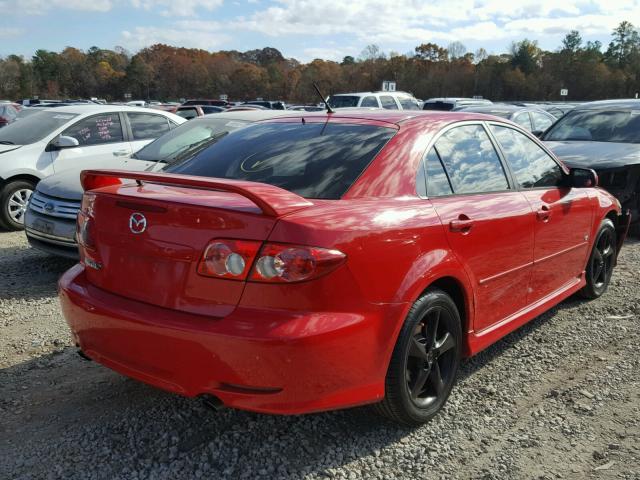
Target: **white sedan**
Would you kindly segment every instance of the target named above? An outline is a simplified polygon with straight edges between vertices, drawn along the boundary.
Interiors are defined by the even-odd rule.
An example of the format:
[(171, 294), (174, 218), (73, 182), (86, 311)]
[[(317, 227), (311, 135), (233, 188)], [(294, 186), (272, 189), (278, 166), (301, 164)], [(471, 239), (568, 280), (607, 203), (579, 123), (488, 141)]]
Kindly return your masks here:
[(186, 120), (169, 112), (116, 105), (78, 105), (44, 110), (0, 129), (0, 227), (15, 230), (23, 228), (24, 216), (29, 199), (38, 181), (52, 174), (70, 170), (80, 171), (89, 168), (101, 167), (122, 168), (122, 163), (136, 161), (130, 158), (132, 153)]

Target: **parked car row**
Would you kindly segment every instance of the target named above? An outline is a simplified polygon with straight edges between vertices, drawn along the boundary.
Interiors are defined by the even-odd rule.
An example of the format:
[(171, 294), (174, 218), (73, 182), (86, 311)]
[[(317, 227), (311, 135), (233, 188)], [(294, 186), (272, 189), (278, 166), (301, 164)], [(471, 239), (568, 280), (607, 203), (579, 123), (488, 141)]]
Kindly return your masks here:
[[(401, 425), (417, 425), (429, 420), (443, 407), (454, 385), (460, 360), (478, 352), (572, 294), (594, 299), (605, 293), (630, 222), (629, 210), (637, 210), (637, 101), (584, 103), (557, 121), (538, 107), (440, 100), (439, 111), (421, 109), (418, 101), (405, 92), (367, 92), (329, 96), (327, 112), (280, 110), (247, 103), (188, 121), (178, 114), (141, 107), (83, 105), (44, 109), (0, 130), (1, 223), (12, 229), (24, 226), (32, 247), (81, 260), (59, 280), (61, 305), (81, 355), (131, 377), (178, 394), (204, 398), (208, 404), (271, 413), (294, 414), (368, 404)], [(572, 147), (579, 151), (564, 164), (552, 152)], [(201, 110), (220, 106), (194, 103), (179, 108)], [(615, 195), (599, 188), (596, 169)], [(623, 165), (606, 163), (609, 158), (636, 158)]]

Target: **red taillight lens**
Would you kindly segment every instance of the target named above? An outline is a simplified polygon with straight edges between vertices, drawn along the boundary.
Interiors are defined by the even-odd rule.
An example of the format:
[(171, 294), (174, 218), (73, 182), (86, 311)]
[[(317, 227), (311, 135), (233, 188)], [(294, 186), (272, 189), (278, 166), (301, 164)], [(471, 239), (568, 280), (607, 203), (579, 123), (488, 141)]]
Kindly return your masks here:
[(210, 242), (204, 252), (203, 256), (198, 265), (198, 273), (205, 276), (242, 280), (246, 279), (252, 264), (261, 244), (259, 241), (250, 241), (221, 239), (217, 239)]
[(79, 244), (83, 247), (89, 250), (95, 250), (96, 246), (94, 232), (94, 221), (90, 216), (81, 211), (78, 215), (77, 222), (76, 238)]
[(84, 191), (87, 191), (103, 187), (114, 185), (122, 184), (122, 182), (119, 178), (115, 177), (87, 175), (81, 178), (81, 180)]
[(337, 250), (303, 246), (297, 246), (281, 244), (267, 244), (261, 250), (250, 277), (251, 281), (283, 283), (304, 281), (319, 277), (335, 269), (345, 261), (346, 255)]

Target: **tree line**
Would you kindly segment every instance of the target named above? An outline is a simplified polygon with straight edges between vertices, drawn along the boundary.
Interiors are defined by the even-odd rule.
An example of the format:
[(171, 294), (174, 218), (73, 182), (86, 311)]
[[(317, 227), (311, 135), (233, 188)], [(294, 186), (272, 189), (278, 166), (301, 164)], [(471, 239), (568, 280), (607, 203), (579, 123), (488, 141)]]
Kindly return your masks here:
[(417, 46), (413, 52), (402, 54), (395, 52), (385, 53), (376, 45), (368, 45), (359, 57), (347, 56), (340, 62), (316, 59), (307, 64), (285, 57), (275, 48), (266, 48), (244, 52), (232, 51), (215, 52), (157, 44), (132, 54), (120, 47), (110, 50), (93, 47), (85, 51), (70, 46), (59, 52), (38, 49), (30, 60), (14, 54), (0, 59), (0, 98), (104, 98), (111, 101), (122, 100), (127, 92), (135, 99), (176, 100), (182, 98), (215, 98), (222, 93), (234, 100), (247, 100), (259, 97), (297, 102), (318, 102), (312, 84), (316, 82), (324, 93), (379, 90), (383, 80), (396, 81), (398, 89), (409, 91), (419, 98), (446, 96), (480, 96), (494, 100), (561, 100), (560, 89), (568, 89), (568, 100), (634, 97), (640, 90), (640, 36), (635, 26), (624, 20), (612, 33), (611, 40), (606, 48), (598, 41), (584, 42), (578, 30), (569, 32), (555, 51), (545, 51), (534, 41), (527, 39), (512, 43), (509, 53), (489, 55), (483, 48), (471, 53), (458, 41), (445, 47), (429, 42)]

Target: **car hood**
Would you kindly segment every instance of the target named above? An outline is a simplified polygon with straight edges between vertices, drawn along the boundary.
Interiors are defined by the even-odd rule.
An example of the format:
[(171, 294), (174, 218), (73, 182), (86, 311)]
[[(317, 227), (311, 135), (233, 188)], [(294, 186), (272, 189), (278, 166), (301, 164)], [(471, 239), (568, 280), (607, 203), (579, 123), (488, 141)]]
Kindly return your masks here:
[(604, 142), (586, 141), (548, 141), (544, 142), (567, 166), (572, 167), (591, 168), (597, 170), (618, 168), (633, 165), (640, 165), (640, 144)]
[(21, 145), (8, 145), (0, 144), (0, 154), (12, 151), (17, 149), (21, 147)]
[[(39, 182), (37, 186), (37, 191), (50, 196), (68, 200), (82, 200), (83, 190), (80, 180), (80, 171), (73, 169), (71, 170), (66, 170), (57, 174), (52, 175)], [(144, 171), (148, 165), (144, 162), (139, 161), (137, 162), (129, 162), (125, 165), (118, 165), (116, 168), (124, 170), (137, 171)], [(91, 165), (91, 169), (114, 168), (114, 162), (110, 161), (102, 165)]]

